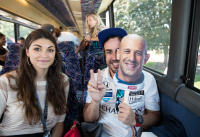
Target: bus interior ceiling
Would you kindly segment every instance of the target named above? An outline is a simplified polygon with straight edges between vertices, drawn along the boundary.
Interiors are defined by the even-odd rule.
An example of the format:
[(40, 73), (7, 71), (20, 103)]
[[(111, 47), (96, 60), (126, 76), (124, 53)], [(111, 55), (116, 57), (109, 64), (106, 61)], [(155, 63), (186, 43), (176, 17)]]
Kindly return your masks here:
[(96, 1), (90, 0), (1, 0), (0, 3), (0, 9), (33, 22), (40, 25), (49, 23), (50, 24), (54, 25), (56, 27), (62, 27), (63, 30), (70, 31), (77, 35), (78, 37), (82, 37), (84, 34), (86, 28), (85, 25), (85, 18), (88, 13), (92, 12), (96, 12), (106, 10), (109, 5), (110, 3), (111, 5), (112, 0), (105, 2), (105, 0), (94, 0)]
[[(151, 72), (155, 77), (157, 82), (160, 95), (161, 99), (161, 111), (164, 116), (168, 115), (172, 115), (176, 118), (182, 122), (186, 130), (188, 137), (197, 137), (200, 133), (200, 125), (199, 127), (200, 119), (200, 94), (195, 91), (187, 86), (183, 80), (183, 76), (185, 76), (185, 67), (187, 64), (187, 57), (188, 49), (189, 45), (188, 38), (190, 27), (190, 22), (191, 14), (187, 11), (191, 11), (191, 2), (186, 0), (173, 0), (173, 4), (171, 24), (170, 45), (170, 50), (168, 67), (168, 71), (166, 75), (160, 75), (156, 72), (153, 71)], [(4, 11), (20, 17), (33, 22), (39, 25), (50, 23), (56, 27), (62, 27), (64, 31), (70, 31), (80, 38), (83, 36), (86, 31), (86, 26), (85, 21), (86, 15), (90, 12), (96, 12), (100, 13), (106, 10), (113, 0), (0, 0), (0, 9)], [(143, 68), (150, 72), (151, 70), (148, 68)]]

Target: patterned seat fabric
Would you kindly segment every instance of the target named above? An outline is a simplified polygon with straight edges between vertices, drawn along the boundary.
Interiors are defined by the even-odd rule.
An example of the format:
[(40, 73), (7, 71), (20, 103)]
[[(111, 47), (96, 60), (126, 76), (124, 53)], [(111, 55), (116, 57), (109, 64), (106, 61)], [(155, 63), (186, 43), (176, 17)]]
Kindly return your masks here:
[(67, 104), (69, 112), (66, 116), (65, 118), (64, 125), (64, 129), (65, 133), (68, 131), (73, 123), (74, 119), (75, 120), (81, 121), (80, 120), (82, 116), (82, 105), (83, 107), (82, 96), (83, 92), (82, 85), (82, 76), (81, 72), (80, 63), (78, 57), (75, 53), (74, 44), (72, 41), (66, 41), (58, 44), (58, 47), (61, 53), (64, 64), (63, 71), (70, 79), (70, 89), (68, 97)]
[(16, 70), (18, 67), (20, 55), (20, 50), (23, 45), (22, 45), (18, 43), (9, 43), (8, 47), (7, 45), (8, 50), (8, 54), (6, 58), (5, 64), (0, 73), (1, 74), (5, 74), (3, 73), (9, 72), (13, 70)]
[(94, 66), (95, 56), (91, 55), (87, 56), (86, 56), (85, 60), (86, 64), (85, 62), (84, 76), (84, 91), (87, 91), (87, 85), (90, 78), (90, 69), (94, 69)]
[(83, 92), (82, 85), (82, 76), (81, 72), (80, 63), (78, 57), (75, 53), (74, 44), (72, 41), (65, 41), (67, 42), (62, 42), (58, 44), (58, 47), (61, 53), (63, 59), (64, 65), (64, 73), (68, 75), (71, 81), (70, 85), (71, 87), (72, 92), (74, 92), (79, 102), (80, 100), (81, 102), (82, 90)]
[(98, 41), (90, 41), (89, 45), (86, 52), (84, 70), (84, 91), (88, 90), (87, 89), (87, 85), (90, 78), (90, 69), (93, 69), (95, 73), (98, 69), (102, 69), (106, 67), (106, 63), (104, 54), (104, 50), (102, 45), (100, 45)]

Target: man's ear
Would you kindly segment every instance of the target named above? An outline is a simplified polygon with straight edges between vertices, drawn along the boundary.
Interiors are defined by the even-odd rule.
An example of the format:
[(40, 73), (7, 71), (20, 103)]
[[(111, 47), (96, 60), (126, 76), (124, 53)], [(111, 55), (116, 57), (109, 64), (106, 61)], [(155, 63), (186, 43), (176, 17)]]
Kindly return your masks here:
[(146, 63), (150, 57), (150, 54), (146, 54), (145, 56), (144, 63), (145, 65)]
[(120, 60), (120, 51), (121, 50), (117, 49), (117, 58), (116, 56), (117, 60)]

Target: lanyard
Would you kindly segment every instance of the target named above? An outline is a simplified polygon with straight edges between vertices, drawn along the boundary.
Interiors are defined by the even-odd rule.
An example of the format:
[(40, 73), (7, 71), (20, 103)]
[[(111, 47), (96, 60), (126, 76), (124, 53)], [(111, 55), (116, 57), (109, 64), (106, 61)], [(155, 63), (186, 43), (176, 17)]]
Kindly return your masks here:
[[(43, 126), (43, 130), (46, 134), (48, 132), (46, 122), (47, 117), (48, 113), (48, 105), (47, 96), (45, 99), (45, 103), (44, 112), (43, 111), (42, 113), (41, 121)], [(36, 97), (38, 105), (38, 106), (42, 112), (42, 110), (41, 104), (39, 100), (38, 94), (36, 91)], [(46, 84), (46, 88), (47, 90), (47, 86)]]

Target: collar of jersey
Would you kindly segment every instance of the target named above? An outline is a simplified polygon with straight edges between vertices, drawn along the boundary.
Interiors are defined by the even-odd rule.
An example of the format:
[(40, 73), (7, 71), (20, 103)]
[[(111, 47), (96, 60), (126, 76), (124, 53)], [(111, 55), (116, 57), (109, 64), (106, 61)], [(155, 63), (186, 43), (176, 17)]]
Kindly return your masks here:
[(107, 66), (104, 71), (105, 71), (104, 76), (107, 78), (113, 79), (112, 78), (110, 75), (109, 68)]
[(144, 80), (144, 75), (142, 71), (142, 75), (140, 79), (135, 83), (131, 83), (124, 81), (120, 79), (119, 80), (118, 74), (118, 70), (117, 70), (114, 76), (114, 78), (115, 76), (118, 82), (119, 83), (129, 85), (134, 85), (141, 84)]

